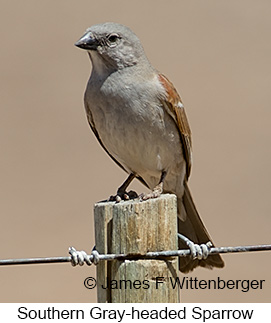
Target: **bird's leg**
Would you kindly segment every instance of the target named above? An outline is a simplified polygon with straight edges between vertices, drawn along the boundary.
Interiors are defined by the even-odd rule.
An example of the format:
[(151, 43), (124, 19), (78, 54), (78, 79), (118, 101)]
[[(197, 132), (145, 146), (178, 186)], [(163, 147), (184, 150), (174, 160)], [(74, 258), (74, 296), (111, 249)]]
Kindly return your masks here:
[(162, 171), (161, 177), (159, 182), (157, 186), (153, 189), (151, 193), (146, 194), (144, 193), (139, 196), (142, 200), (145, 200), (159, 197), (162, 194), (163, 190), (163, 186), (165, 178), (167, 173), (166, 171)]
[[(126, 194), (128, 194), (129, 197), (130, 196), (129, 193), (134, 191), (131, 191), (128, 193), (126, 191), (127, 188), (135, 177), (136, 176), (132, 173), (131, 173), (122, 185), (118, 188), (117, 195), (122, 196)], [(135, 194), (137, 195), (136, 192)]]
[(115, 196), (110, 196), (109, 201), (114, 201), (119, 202), (122, 200), (126, 200), (133, 199), (138, 197), (138, 195), (136, 192), (132, 191), (126, 192), (126, 190), (129, 185), (135, 177), (135, 174), (131, 173), (122, 185), (118, 188), (117, 193)]

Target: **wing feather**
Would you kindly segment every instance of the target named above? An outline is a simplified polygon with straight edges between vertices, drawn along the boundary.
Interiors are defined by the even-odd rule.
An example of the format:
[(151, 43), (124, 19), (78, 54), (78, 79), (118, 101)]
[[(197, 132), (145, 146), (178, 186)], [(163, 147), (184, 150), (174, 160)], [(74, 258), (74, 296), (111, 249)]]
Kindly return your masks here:
[(192, 137), (191, 132), (188, 121), (182, 101), (177, 91), (171, 82), (163, 75), (159, 73), (159, 80), (161, 84), (162, 84), (166, 91), (167, 96), (164, 102), (164, 106), (175, 121), (180, 134), (181, 139), (186, 163), (186, 174), (187, 180), (190, 174), (192, 163)]

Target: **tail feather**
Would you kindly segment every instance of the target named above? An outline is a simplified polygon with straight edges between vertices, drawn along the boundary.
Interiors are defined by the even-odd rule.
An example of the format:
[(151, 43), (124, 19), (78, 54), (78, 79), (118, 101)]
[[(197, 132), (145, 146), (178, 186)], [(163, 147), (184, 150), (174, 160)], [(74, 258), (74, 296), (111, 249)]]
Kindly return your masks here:
[[(198, 213), (195, 205), (192, 198), (190, 191), (186, 182), (184, 184), (184, 193), (183, 197), (182, 202), (183, 207), (181, 209), (185, 211), (186, 214), (185, 221), (182, 221), (180, 216), (178, 219), (178, 232), (184, 235), (195, 243), (199, 244), (206, 243), (209, 241), (213, 243)], [(190, 271), (199, 266), (204, 267), (211, 269), (214, 267), (220, 268), (224, 267), (224, 262), (219, 254), (211, 255), (206, 259), (204, 260), (194, 260), (190, 257), (179, 257), (179, 267), (180, 271), (186, 273)], [(179, 249), (187, 249), (187, 245), (182, 241), (179, 240)]]

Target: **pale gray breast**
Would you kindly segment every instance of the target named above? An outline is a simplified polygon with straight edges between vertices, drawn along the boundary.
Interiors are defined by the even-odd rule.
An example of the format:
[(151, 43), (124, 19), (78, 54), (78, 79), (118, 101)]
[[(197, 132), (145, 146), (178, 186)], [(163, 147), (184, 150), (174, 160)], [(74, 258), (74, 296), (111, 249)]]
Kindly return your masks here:
[(184, 161), (182, 155), (182, 150), (179, 133), (174, 121), (165, 111), (159, 97), (159, 83), (156, 90), (153, 86), (153, 80), (146, 82), (139, 82), (137, 84), (126, 82), (119, 83), (117, 79), (109, 78), (99, 86), (89, 83), (86, 95), (86, 99), (90, 108), (95, 126), (103, 143), (108, 150), (128, 171), (136, 173), (144, 178), (148, 177), (150, 181), (157, 181), (161, 175), (161, 171), (166, 169), (176, 173), (183, 168)]

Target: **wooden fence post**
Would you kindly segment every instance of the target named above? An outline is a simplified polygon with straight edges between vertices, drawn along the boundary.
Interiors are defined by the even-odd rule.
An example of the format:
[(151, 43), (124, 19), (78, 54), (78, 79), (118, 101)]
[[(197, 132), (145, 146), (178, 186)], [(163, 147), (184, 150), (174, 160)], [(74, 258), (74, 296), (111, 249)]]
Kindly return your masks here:
[(178, 249), (177, 238), (177, 203), (176, 196), (171, 194), (164, 194), (158, 198), (140, 202), (138, 199), (118, 203), (112, 202), (102, 202), (94, 205), (96, 250), (102, 254), (115, 254), (126, 253), (136, 255), (138, 260), (125, 260), (101, 261), (97, 266), (97, 282), (98, 302), (122, 303), (161, 302), (165, 303), (179, 302), (179, 289), (172, 287), (171, 280), (174, 281), (178, 274), (178, 258), (174, 257), (163, 260), (158, 260), (138, 259), (140, 254), (144, 254), (149, 251), (157, 251), (174, 250)]

